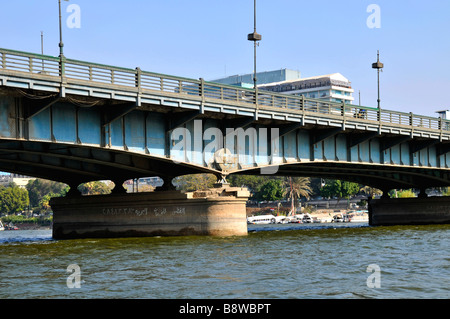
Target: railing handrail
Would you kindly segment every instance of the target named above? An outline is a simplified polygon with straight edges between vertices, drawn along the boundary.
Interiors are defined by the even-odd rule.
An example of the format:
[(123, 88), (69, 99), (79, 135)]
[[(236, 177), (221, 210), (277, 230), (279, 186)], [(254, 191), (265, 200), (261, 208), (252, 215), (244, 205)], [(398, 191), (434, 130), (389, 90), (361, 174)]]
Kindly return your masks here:
[[(78, 79), (86, 79), (93, 82), (108, 83), (131, 87), (136, 87), (147, 89), (176, 93), (194, 94), (203, 98), (218, 99), (224, 101), (231, 101), (259, 107), (274, 107), (307, 112), (314, 112), (348, 118), (350, 113), (355, 117), (375, 122), (409, 126), (413, 128), (417, 127), (439, 131), (450, 131), (450, 120), (410, 113), (380, 109), (372, 107), (308, 98), (260, 89), (251, 89), (209, 81), (199, 80), (139, 70), (139, 68), (133, 69), (83, 61), (20, 51), (0, 48), (0, 69), (9, 69), (36, 74), (48, 70), (47, 75)], [(19, 57), (27, 59), (17, 59)], [(121, 72), (117, 74), (113, 72)]]

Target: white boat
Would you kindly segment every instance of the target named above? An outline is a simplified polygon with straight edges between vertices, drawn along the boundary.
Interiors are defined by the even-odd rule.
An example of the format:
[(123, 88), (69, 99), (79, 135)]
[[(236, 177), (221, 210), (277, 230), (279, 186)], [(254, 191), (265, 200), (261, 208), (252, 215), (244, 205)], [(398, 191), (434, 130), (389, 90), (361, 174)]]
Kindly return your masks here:
[(342, 214), (337, 214), (333, 216), (332, 222), (344, 222), (344, 218)]
[(289, 223), (289, 217), (285, 216), (275, 216), (276, 222), (278, 224), (285, 224)]
[(266, 215), (253, 216), (247, 217), (247, 223), (250, 224), (272, 224), (276, 223), (276, 218), (274, 215), (268, 214)]
[(369, 222), (368, 212), (366, 211), (359, 211), (349, 214), (349, 222)]
[(304, 223), (313, 223), (313, 220), (311, 216), (309, 215), (311, 214), (305, 213), (302, 219), (303, 224)]
[(289, 217), (289, 223), (303, 223), (303, 220), (304, 214), (298, 214), (290, 216)]
[(0, 231), (4, 231), (5, 229), (1, 221), (0, 222)]
[(312, 222), (315, 223), (322, 223), (322, 220), (317, 217), (312, 217)]

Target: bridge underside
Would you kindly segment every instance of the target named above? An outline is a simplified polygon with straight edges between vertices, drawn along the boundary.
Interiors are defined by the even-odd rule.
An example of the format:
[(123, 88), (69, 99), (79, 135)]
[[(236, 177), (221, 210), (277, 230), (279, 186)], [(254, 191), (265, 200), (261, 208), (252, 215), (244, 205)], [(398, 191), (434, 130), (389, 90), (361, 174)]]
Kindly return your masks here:
[[(411, 188), (424, 189), (434, 187), (444, 187), (449, 185), (447, 174), (443, 174), (442, 171), (424, 168), (411, 170), (410, 168), (387, 168), (381, 165), (375, 165), (332, 162), (313, 162), (309, 163), (286, 164), (279, 167), (277, 175), (284, 176), (291, 176), (321, 178), (351, 181), (357, 183), (380, 189), (386, 191), (392, 189), (407, 189)], [(247, 170), (239, 174), (260, 175), (260, 169), (254, 170)]]
[[(172, 160), (122, 151), (103, 149), (65, 144), (58, 144), (45, 142), (10, 140), (1, 140), (0, 145), (0, 170), (24, 175), (37, 177), (66, 183), (74, 187), (82, 183), (95, 180), (111, 180), (118, 184), (122, 184), (125, 180), (151, 176), (158, 176), (167, 181), (177, 176), (189, 174), (212, 173), (217, 175), (217, 171), (203, 167), (180, 163), (175, 165)], [(293, 176), (316, 177), (351, 181), (385, 190), (389, 189), (441, 187), (448, 185), (448, 174), (439, 169), (428, 168), (394, 167), (378, 164), (352, 163), (325, 161), (317, 161), (283, 164), (276, 167), (276, 175), (285, 176)], [(244, 169), (233, 174), (261, 175), (261, 167), (253, 169)]]
[(159, 176), (165, 180), (170, 180), (174, 177), (187, 174), (209, 173), (209, 169), (182, 164), (174, 165), (171, 160), (122, 151), (103, 149), (65, 144), (58, 144), (45, 142), (9, 140), (0, 140), (0, 171), (15, 173), (30, 176), (66, 183), (75, 188), (81, 183), (98, 180), (111, 180), (120, 186), (125, 180), (153, 176)]

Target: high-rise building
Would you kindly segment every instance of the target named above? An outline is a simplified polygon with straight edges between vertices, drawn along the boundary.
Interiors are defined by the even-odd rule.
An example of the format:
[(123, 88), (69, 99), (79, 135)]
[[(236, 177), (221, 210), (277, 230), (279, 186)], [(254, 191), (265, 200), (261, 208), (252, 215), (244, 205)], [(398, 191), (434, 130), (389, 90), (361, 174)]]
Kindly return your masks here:
[[(298, 71), (286, 69), (282, 69), (278, 70), (261, 72), (256, 73), (257, 80), (257, 84), (264, 84), (285, 81), (300, 79), (300, 72)], [(237, 75), (230, 76), (212, 81), (218, 83), (239, 86), (246, 88), (253, 88), (254, 86), (253, 78), (254, 74), (252, 72), (251, 74)]]
[(334, 73), (332, 74), (312, 77), (300, 79), (283, 81), (258, 85), (258, 89), (307, 97), (308, 98), (316, 98), (339, 103), (345, 102), (347, 104), (352, 104), (354, 100), (353, 95), (354, 91), (351, 86), (351, 82), (340, 73)]
[[(304, 96), (308, 98), (316, 98), (334, 102), (352, 104), (354, 100), (353, 95), (354, 91), (349, 80), (339, 73), (335, 73), (326, 75), (303, 78), (299, 77), (301, 72), (287, 69), (282, 69), (273, 71), (260, 72), (256, 74), (257, 80), (257, 85), (258, 89), (300, 96)], [(249, 88), (253, 88), (253, 74), (247, 74), (243, 75), (237, 75), (215, 80), (213, 82), (244, 87)]]

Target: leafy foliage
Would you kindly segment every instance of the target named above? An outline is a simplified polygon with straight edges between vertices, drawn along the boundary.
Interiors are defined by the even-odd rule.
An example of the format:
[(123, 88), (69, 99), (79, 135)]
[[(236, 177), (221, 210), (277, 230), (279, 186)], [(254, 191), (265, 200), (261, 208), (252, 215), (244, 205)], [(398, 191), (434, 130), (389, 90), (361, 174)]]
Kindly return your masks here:
[(359, 184), (345, 181), (337, 180), (326, 180), (325, 184), (321, 190), (321, 194), (323, 197), (330, 198), (336, 197), (340, 199), (345, 198), (347, 199), (354, 195), (358, 193), (360, 189)]
[(29, 203), (29, 198), (27, 190), (13, 185), (12, 187), (8, 187), (0, 186), (0, 212), (8, 214), (13, 214), (24, 210), (28, 207)]
[(78, 186), (78, 190), (80, 191), (82, 195), (95, 195), (110, 194), (114, 186), (104, 182), (100, 181), (92, 181), (90, 182), (84, 183)]
[(49, 194), (60, 195), (64, 195), (69, 187), (65, 184), (56, 182), (42, 179), (36, 179), (34, 180), (30, 180), (26, 186), (30, 200), (30, 205), (33, 207), (39, 207), (41, 202), (45, 196)]
[(175, 178), (174, 183), (177, 187), (178, 190), (187, 191), (204, 190), (210, 188), (212, 188), (217, 179), (213, 174), (192, 174), (190, 175), (186, 175)]
[(270, 201), (274, 201), (283, 199), (285, 194), (285, 189), (284, 189), (282, 180), (278, 179), (268, 180), (265, 184), (264, 183), (261, 187), (258, 193), (255, 194), (255, 199), (259, 200)]

